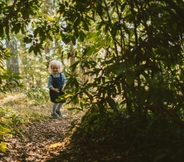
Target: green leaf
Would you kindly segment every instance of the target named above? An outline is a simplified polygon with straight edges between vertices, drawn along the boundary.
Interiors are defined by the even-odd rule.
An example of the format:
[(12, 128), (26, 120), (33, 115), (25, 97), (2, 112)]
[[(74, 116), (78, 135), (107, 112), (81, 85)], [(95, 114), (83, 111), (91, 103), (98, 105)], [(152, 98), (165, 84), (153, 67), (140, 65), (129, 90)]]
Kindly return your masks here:
[(76, 37), (74, 36), (71, 37), (73, 45), (77, 44), (76, 43)]
[(83, 42), (86, 36), (86, 34), (81, 30), (79, 33), (79, 38), (81, 42)]
[(77, 61), (70, 66), (70, 67), (73, 73), (76, 69), (76, 68), (80, 61)]
[(82, 23), (83, 21), (83, 26), (86, 31), (89, 31), (89, 29), (88, 25), (87, 20), (83, 20)]
[(118, 112), (115, 101), (110, 97), (107, 97), (107, 101), (112, 109), (115, 111), (113, 112)]
[(12, 30), (13, 32), (14, 30), (16, 35), (20, 30), (21, 28), (21, 24), (19, 23), (18, 23), (16, 24), (15, 24)]
[[(65, 11), (65, 5), (61, 3), (59, 5), (59, 12), (62, 13)], [(66, 5), (66, 2), (65, 3)]]
[(34, 37), (36, 37), (38, 33), (41, 33), (39, 32), (43, 29), (41, 27), (37, 27), (34, 31)]
[(0, 37), (2, 38), (4, 34), (3, 26), (0, 24)]
[(63, 35), (62, 39), (65, 44), (68, 44), (71, 40), (71, 38), (67, 35)]
[(26, 43), (31, 43), (32, 41), (33, 40), (29, 37), (24, 37), (23, 41)]
[(1, 142), (0, 145), (0, 149), (2, 152), (6, 152), (6, 143), (5, 142)]
[(127, 73), (127, 84), (131, 86), (134, 82), (134, 76), (135, 78), (133, 71), (132, 73), (131, 71)]

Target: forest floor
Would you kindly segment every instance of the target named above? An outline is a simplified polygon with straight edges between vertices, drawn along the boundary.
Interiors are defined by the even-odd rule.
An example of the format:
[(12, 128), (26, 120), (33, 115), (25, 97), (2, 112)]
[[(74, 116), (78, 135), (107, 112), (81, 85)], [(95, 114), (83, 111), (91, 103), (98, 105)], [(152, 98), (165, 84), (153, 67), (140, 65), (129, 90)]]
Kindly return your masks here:
[[(20, 123), (17, 129), (14, 129), (18, 132), (13, 132), (13, 136), (7, 136), (5, 141), (7, 145), (6, 152), (0, 152), (0, 162), (38, 162), (36, 161), (43, 162), (49, 161), (66, 162), (73, 161), (72, 158), (76, 158), (71, 156), (66, 156), (65, 158), (61, 157), (62, 152), (68, 153), (72, 150), (70, 145), (71, 141), (71, 135), (75, 130), (81, 118), (83, 113), (73, 113), (68, 111), (64, 107), (62, 110), (63, 117), (59, 119), (55, 119), (50, 116), (53, 104), (49, 103), (45, 106), (36, 106), (29, 101), (29, 105), (25, 100), (25, 95), (21, 94), (22, 95), (12, 95), (8, 94), (3, 97), (0, 97), (0, 107), (7, 107), (13, 110), (17, 114), (24, 114), (25, 119), (27, 115), (27, 122), (23, 123)], [(16, 121), (21, 120), (20, 118)], [(33, 120), (30, 118), (34, 118)]]
[[(172, 160), (169, 156), (172, 154), (180, 156), (177, 150), (171, 146), (171, 139), (166, 133), (166, 137), (162, 136), (157, 137), (157, 132), (149, 136), (147, 135), (143, 136), (143, 132), (141, 138), (137, 138), (136, 133), (133, 129), (125, 128), (129, 133), (125, 136), (125, 131), (117, 130), (117, 132), (112, 132), (112, 138), (105, 140), (101, 137), (105, 137), (109, 130), (102, 132), (98, 135), (94, 135), (86, 136), (79, 127), (80, 121), (85, 112), (76, 113), (68, 111), (67, 108), (61, 109), (64, 117), (60, 119), (54, 119), (50, 117), (51, 108), (51, 104), (41, 106), (29, 105), (25, 106), (26, 103), (23, 96), (20, 96), (16, 100), (15, 96), (6, 96), (4, 97), (0, 97), (0, 106), (11, 107), (15, 112), (31, 114), (35, 116), (33, 121), (31, 120), (20, 125), (18, 129), (20, 133), (14, 133), (12, 137), (6, 137), (7, 148), (6, 153), (0, 152), (0, 162), (108, 162), (171, 162), (181, 162), (179, 157), (179, 160)], [(114, 127), (112, 122), (110, 126)], [(179, 140), (177, 143), (182, 144)], [(156, 155), (154, 159), (152, 155)], [(117, 122), (121, 124), (121, 121)]]
[[(82, 137), (81, 133), (78, 129), (81, 119), (84, 114), (84, 112), (77, 113), (68, 111), (65, 107), (61, 110), (64, 118), (59, 119), (55, 119), (51, 118), (50, 114), (52, 109), (52, 104), (50, 103), (46, 105), (38, 106), (34, 105), (33, 101), (25, 99), (25, 95), (20, 94), (15, 95), (8, 94), (4, 96), (0, 96), (0, 107), (6, 107), (12, 110), (17, 114), (24, 114), (25, 119), (27, 115), (27, 121), (19, 124), (17, 128), (17, 132), (13, 132), (11, 136), (7, 136), (5, 141), (7, 145), (6, 152), (0, 152), (0, 162), (88, 162), (113, 161), (118, 161), (113, 159), (121, 159), (121, 156), (117, 155), (118, 152), (112, 150), (106, 145), (102, 144), (98, 145), (98, 140), (91, 138), (90, 141)], [(34, 116), (33, 120), (30, 119)], [(16, 119), (18, 121), (22, 119)]]

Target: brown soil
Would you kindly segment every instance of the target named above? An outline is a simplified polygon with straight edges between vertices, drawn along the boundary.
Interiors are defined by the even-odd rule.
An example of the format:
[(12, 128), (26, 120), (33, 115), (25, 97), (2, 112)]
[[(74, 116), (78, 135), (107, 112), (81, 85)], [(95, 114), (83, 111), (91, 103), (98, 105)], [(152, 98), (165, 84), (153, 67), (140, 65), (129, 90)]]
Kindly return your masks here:
[(38, 161), (42, 162), (47, 160), (58, 155), (60, 151), (65, 149), (70, 142), (68, 129), (69, 130), (71, 119), (66, 118), (66, 119), (62, 118), (64, 119), (48, 119), (43, 122), (34, 122), (30, 124), (25, 125), (22, 130), (22, 136), (19, 135), (21, 134), (14, 135), (11, 139), (11, 137), (7, 138), (6, 143), (7, 141), (7, 149), (6, 153), (0, 153), (0, 161), (5, 162), (18, 162), (18, 161), (22, 162), (26, 161), (27, 162), (34, 162)]
[[(13, 134), (13, 137), (6, 137), (7, 149), (6, 153), (0, 152), (0, 162), (87, 162), (116, 161), (121, 161), (122, 157), (126, 158), (126, 156), (122, 155), (119, 148), (113, 148), (110, 143), (99, 142), (98, 139), (92, 138), (84, 137), (82, 132), (79, 127), (80, 120), (83, 114), (84, 113), (76, 114), (68, 113), (66, 109), (62, 111), (64, 111), (65, 117), (60, 119), (53, 119), (48, 116), (41, 122), (37, 121), (31, 122), (20, 127), (21, 128), (21, 132)], [(29, 107), (34, 111), (42, 109), (44, 107)], [(17, 110), (17, 106), (13, 105), (11, 107)], [(48, 112), (46, 113), (51, 113), (45, 108)]]
[[(6, 137), (7, 149), (6, 153), (0, 152), (0, 162), (167, 162), (180, 162), (184, 160), (183, 149), (178, 149), (183, 140), (176, 140), (171, 148), (170, 140), (176, 138), (172, 134), (164, 133), (162, 129), (154, 130), (155, 133), (149, 132), (139, 129), (140, 125), (136, 124), (130, 125), (129, 119), (124, 119), (122, 118), (107, 122), (107, 129), (99, 130), (99, 134), (91, 132), (87, 134), (79, 128), (80, 120), (84, 113), (77, 114), (67, 111), (67, 109), (63, 109), (64, 118), (58, 119), (54, 119), (50, 118), (50, 106), (41, 106), (43, 107), (33, 106), (27, 108), (33, 112), (40, 112), (40, 115), (47, 114), (41, 122), (35, 121), (21, 126), (21, 132), (13, 134), (13, 137)], [(25, 109), (26, 106), (22, 107), (17, 105), (8, 106), (19, 111)], [(109, 132), (109, 128), (113, 128), (111, 133)]]

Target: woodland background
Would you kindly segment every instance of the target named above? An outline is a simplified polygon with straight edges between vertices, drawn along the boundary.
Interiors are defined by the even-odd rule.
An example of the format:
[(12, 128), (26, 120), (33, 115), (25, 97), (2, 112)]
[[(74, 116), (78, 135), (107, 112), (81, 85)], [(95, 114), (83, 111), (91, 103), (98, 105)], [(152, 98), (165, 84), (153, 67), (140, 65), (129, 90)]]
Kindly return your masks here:
[[(184, 160), (184, 108), (184, 99), (183, 95), (184, 91), (184, 56), (183, 47), (184, 27), (184, 4), (183, 0), (85, 0), (24, 0), (24, 4), (21, 0), (0, 0), (0, 90), (1, 96), (8, 93), (23, 93), (27, 95), (25, 102), (31, 102), (40, 101), (39, 106), (43, 104), (42, 101), (47, 105), (48, 96), (46, 87), (47, 83), (48, 71), (48, 65), (51, 60), (58, 59), (62, 61), (65, 67), (64, 72), (68, 80), (66, 88), (67, 108), (72, 111), (79, 112), (85, 112), (75, 133), (73, 138), (80, 138), (84, 142), (93, 140), (94, 144), (102, 145), (106, 143), (112, 150), (114, 149), (120, 156), (119, 162), (132, 151), (138, 153), (134, 161), (165, 161), (180, 162)], [(8, 126), (3, 122), (8, 120), (5, 112), (7, 107), (1, 106), (0, 121), (0, 130), (1, 150), (5, 151), (6, 146), (5, 139), (5, 134), (11, 134), (10, 128), (11, 124)], [(143, 153), (146, 149), (147, 153)]]

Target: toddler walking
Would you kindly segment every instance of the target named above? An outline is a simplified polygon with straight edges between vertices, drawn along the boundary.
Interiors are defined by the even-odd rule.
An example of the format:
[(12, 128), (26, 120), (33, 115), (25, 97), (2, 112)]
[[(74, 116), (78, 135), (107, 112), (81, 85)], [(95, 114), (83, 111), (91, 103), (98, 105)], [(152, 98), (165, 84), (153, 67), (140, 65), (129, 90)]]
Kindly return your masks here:
[(63, 69), (63, 66), (61, 62), (57, 60), (54, 60), (50, 62), (49, 66), (49, 70), (51, 73), (48, 78), (48, 84), (50, 99), (54, 104), (53, 105), (52, 112), (51, 116), (55, 118), (61, 118), (62, 116), (60, 109), (62, 108), (65, 101), (61, 101), (57, 102), (56, 99), (60, 96), (64, 94), (63, 90), (66, 84), (66, 78), (64, 74), (62, 73)]

